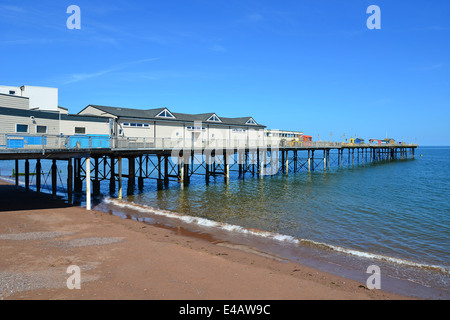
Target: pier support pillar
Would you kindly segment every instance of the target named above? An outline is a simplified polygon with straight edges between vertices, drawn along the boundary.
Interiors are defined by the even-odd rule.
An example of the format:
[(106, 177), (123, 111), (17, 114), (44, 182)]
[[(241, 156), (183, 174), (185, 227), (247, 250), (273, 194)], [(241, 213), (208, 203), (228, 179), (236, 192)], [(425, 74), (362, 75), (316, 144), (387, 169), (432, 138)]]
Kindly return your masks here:
[(169, 155), (164, 155), (164, 185), (167, 187), (169, 184)]
[(308, 165), (308, 172), (312, 171), (311, 170), (311, 163), (310, 152), (312, 151), (308, 150), (308, 157), (307, 161)]
[(29, 184), (30, 180), (29, 161), (27, 158), (25, 161), (25, 188), (26, 192), (29, 192)]
[(238, 165), (239, 177), (241, 177), (243, 173), (243, 157), (242, 152), (238, 152)]
[(100, 190), (99, 171), (99, 161), (98, 157), (95, 157), (94, 160), (94, 179), (92, 183), (93, 191), (93, 195), (97, 196), (98, 195), (100, 194)]
[(135, 178), (135, 157), (130, 157), (128, 158), (129, 162), (128, 165), (129, 167), (128, 178), (127, 195), (131, 195), (134, 193), (135, 183), (136, 183)]
[(294, 150), (293, 153), (294, 153), (293, 157), (294, 155), (293, 163), (294, 161), (294, 173), (297, 172), (298, 158), (298, 150)]
[(121, 200), (122, 198), (123, 191), (122, 182), (122, 157), (119, 156), (118, 159), (118, 199)]
[(90, 157), (87, 157), (86, 160), (86, 176), (85, 180), (86, 186), (86, 210), (90, 211), (91, 209), (91, 187), (90, 166), (91, 168), (90, 164), (91, 160)]
[(289, 171), (289, 165), (288, 152), (290, 151), (286, 150), (285, 162), (284, 166), (285, 164), (285, 174), (288, 175)]
[(311, 150), (311, 171), (315, 171), (314, 156), (315, 151), (313, 150)]
[[(183, 154), (182, 159), (182, 178), (183, 186), (187, 186), (190, 184), (189, 177), (189, 155), (187, 155)], [(186, 160), (186, 159), (188, 159), (187, 163)]]
[(138, 185), (138, 189), (142, 191), (144, 187), (143, 169), (143, 160), (142, 156), (139, 156), (139, 170)]
[(53, 158), (51, 170), (52, 178), (52, 198), (55, 199), (56, 199), (57, 185), (57, 169), (56, 160), (54, 159)]
[[(114, 194), (115, 192), (115, 161), (114, 157), (110, 157), (110, 181), (109, 186), (110, 194)], [(106, 162), (106, 159), (105, 160)]]
[(41, 164), (40, 159), (37, 159), (36, 166), (36, 189), (37, 193), (40, 193), (41, 185)]
[(329, 170), (330, 168), (330, 151), (328, 148), (327, 153), (327, 166)]
[[(209, 153), (207, 152), (206, 151), (205, 158), (205, 183), (208, 184), (209, 184), (210, 176), (210, 161), (211, 157)], [(240, 170), (239, 175), (241, 175), (241, 167), (239, 164), (239, 168)]]
[(243, 173), (243, 153), (240, 151), (238, 151), (238, 165), (239, 177), (241, 177)]
[(68, 202), (70, 205), (73, 204), (73, 173), (72, 158), (69, 158), (68, 162), (67, 173), (67, 188)]
[[(229, 154), (228, 154), (226, 149), (223, 150), (224, 164), (224, 179), (226, 184), (230, 183), (229, 182), (229, 164), (228, 160)], [(253, 171), (255, 166), (253, 163)]]
[(261, 180), (266, 173), (266, 169), (265, 167), (267, 163), (267, 149), (264, 149), (263, 154), (263, 160), (261, 164)]
[(157, 157), (157, 162), (158, 160), (157, 167), (158, 172), (157, 185), (157, 190), (161, 190), (163, 189), (162, 176), (162, 168), (161, 161), (162, 163), (162, 158), (160, 154), (158, 154)]
[(17, 190), (19, 187), (19, 161), (17, 158), (15, 161), (15, 186)]
[(81, 192), (82, 190), (81, 170), (81, 160), (79, 157), (78, 159), (74, 159), (74, 179), (75, 191), (77, 192)]

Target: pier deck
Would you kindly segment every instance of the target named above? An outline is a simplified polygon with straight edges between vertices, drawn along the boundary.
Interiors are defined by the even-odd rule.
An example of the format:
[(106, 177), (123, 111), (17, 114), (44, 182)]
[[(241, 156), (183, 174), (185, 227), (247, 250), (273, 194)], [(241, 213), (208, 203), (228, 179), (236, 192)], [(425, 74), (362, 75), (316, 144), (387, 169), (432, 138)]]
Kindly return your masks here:
[[(79, 193), (83, 192), (83, 184), (85, 185), (87, 209), (91, 207), (90, 194), (99, 195), (101, 181), (108, 181), (110, 192), (115, 193), (117, 186), (119, 199), (122, 197), (122, 178), (127, 178), (127, 194), (134, 194), (137, 177), (139, 190), (143, 188), (145, 179), (155, 179), (157, 188), (162, 190), (171, 180), (183, 186), (188, 186), (193, 175), (204, 175), (206, 184), (210, 182), (210, 177), (223, 176), (225, 182), (229, 183), (230, 171), (238, 171), (240, 177), (250, 174), (262, 179), (266, 176), (303, 171), (329, 170), (331, 166), (353, 165), (383, 161), (414, 159), (414, 154), (417, 144), (353, 144), (334, 142), (285, 142), (280, 144), (269, 141), (196, 141), (188, 144), (178, 139), (163, 139), (148, 141), (141, 138), (110, 139), (99, 144), (93, 136), (83, 142), (80, 137), (44, 136), (39, 140), (43, 144), (35, 145), (20, 144), (12, 146), (8, 143), (0, 144), (0, 160), (15, 160), (15, 184), (19, 187), (19, 175), (25, 178), (25, 190), (30, 191), (30, 175), (35, 176), (35, 190), (41, 192), (42, 161), (51, 160), (51, 185), (52, 195), (56, 198), (58, 179), (57, 161), (66, 161), (67, 179), (66, 187), (68, 203), (72, 204), (74, 191)], [(25, 172), (19, 173), (19, 161), (25, 161)], [(128, 173), (123, 172), (123, 159), (127, 160)], [(35, 161), (36, 165), (30, 174), (30, 161)], [(75, 144), (71, 139), (78, 139)]]

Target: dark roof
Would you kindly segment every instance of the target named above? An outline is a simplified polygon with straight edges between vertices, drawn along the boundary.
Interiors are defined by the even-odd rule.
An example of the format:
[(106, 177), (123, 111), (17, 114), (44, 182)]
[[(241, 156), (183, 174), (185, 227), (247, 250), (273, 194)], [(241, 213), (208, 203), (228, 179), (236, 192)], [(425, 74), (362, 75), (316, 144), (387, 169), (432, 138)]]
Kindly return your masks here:
[(86, 115), (60, 114), (57, 112), (53, 111), (31, 110), (14, 108), (0, 107), (0, 115), (23, 117), (28, 118), (32, 116), (38, 119), (43, 119), (58, 120), (61, 116), (61, 120), (79, 121), (100, 122), (102, 123), (105, 122), (105, 117), (90, 115)]
[(100, 110), (118, 117), (143, 118), (154, 118), (158, 114), (166, 108), (149, 109), (149, 110), (136, 109), (116, 107), (105, 106), (95, 105), (88, 105), (90, 106)]
[[(266, 126), (258, 124), (256, 125), (245, 124), (253, 117), (226, 118), (220, 116), (215, 113), (192, 114), (178, 113), (172, 112), (166, 108), (159, 108), (144, 110), (138, 109), (104, 106), (94, 105), (88, 105), (117, 117), (146, 119), (157, 120), (161, 120), (161, 118), (155, 117), (164, 110), (168, 110), (176, 119), (164, 118), (164, 120), (178, 122), (198, 122), (222, 125), (245, 126), (251, 127), (264, 128)], [(208, 122), (207, 120), (215, 114), (223, 122)]]

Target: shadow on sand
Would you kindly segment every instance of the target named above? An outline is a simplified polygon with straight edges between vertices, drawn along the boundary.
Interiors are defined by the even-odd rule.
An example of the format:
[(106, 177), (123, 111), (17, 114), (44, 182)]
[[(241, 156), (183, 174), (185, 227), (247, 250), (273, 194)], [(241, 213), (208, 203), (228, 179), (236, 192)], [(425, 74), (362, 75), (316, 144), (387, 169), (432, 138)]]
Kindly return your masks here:
[(62, 199), (52, 199), (51, 194), (39, 193), (32, 191), (26, 192), (24, 188), (20, 188), (16, 189), (15, 185), (11, 185), (0, 183), (0, 213), (3, 212), (17, 211), (34, 210), (61, 208), (72, 207)]

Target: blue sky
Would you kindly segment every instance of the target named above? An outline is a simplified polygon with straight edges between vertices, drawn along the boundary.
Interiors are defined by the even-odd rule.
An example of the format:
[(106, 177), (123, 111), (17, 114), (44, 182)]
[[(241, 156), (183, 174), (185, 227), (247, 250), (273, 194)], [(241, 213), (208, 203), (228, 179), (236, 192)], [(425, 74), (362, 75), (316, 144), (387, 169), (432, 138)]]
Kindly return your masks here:
[[(59, 87), (59, 104), (75, 114), (89, 104), (96, 104), (146, 109), (165, 106), (175, 112), (196, 113), (214, 112), (225, 117), (253, 116), (256, 121), (273, 128), (303, 131), (316, 139), (340, 141), (342, 137), (384, 138), (386, 134), (395, 139), (417, 142), (423, 145), (450, 145), (450, 2), (446, 0), (419, 1), (351, 0), (254, 0), (112, 1), (0, 1), (0, 54), (1, 60), (0, 85), (25, 85)], [(381, 30), (369, 30), (366, 25), (368, 5), (379, 5), (381, 12)], [(78, 5), (81, 10), (81, 30), (69, 30), (66, 26), (68, 5)]]

